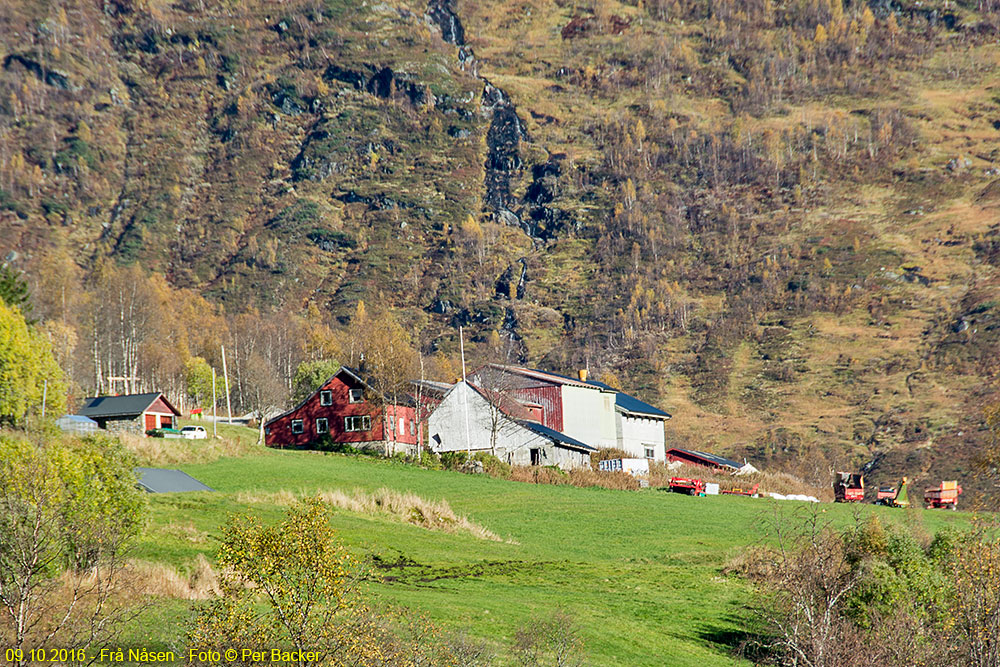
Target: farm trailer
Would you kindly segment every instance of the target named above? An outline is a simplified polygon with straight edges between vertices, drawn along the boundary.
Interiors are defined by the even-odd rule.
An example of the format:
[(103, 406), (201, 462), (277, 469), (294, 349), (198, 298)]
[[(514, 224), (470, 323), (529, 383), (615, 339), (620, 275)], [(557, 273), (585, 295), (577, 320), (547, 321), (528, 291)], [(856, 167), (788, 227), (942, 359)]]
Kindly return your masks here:
[(938, 508), (947, 508), (953, 510), (957, 510), (958, 497), (962, 492), (962, 487), (955, 481), (942, 481), (939, 487), (925, 490), (924, 501), (927, 509)]
[(895, 487), (887, 486), (879, 487), (876, 499), (874, 504), (892, 507), (908, 507), (909, 505), (907, 489), (908, 477), (902, 477), (900, 483)]
[(837, 472), (835, 480), (833, 484), (835, 502), (845, 503), (848, 502), (862, 502), (864, 499), (864, 477), (860, 474), (845, 472)]

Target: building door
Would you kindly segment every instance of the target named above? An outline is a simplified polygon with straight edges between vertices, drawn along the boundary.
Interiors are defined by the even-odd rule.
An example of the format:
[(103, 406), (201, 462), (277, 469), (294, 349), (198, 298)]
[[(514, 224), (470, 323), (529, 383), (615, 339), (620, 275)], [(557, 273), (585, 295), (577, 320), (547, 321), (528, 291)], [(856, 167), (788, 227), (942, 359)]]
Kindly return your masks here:
[(530, 461), (531, 465), (535, 466), (540, 465), (540, 449), (536, 448), (532, 448), (530, 451)]
[(145, 426), (145, 430), (151, 430), (157, 428), (157, 419), (156, 415), (150, 414), (145, 414), (144, 417)]

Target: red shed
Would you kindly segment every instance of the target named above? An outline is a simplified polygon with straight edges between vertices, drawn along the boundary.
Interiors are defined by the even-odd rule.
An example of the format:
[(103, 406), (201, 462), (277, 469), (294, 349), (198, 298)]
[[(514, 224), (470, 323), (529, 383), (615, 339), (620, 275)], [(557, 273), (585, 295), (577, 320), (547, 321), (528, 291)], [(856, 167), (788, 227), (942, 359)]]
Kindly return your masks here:
[(172, 428), (181, 414), (160, 392), (114, 396), (102, 396), (86, 398), (78, 413), (96, 421), (101, 428), (116, 432), (130, 432), (142, 434), (146, 431), (159, 428)]
[(337, 444), (346, 444), (357, 447), (378, 448), (391, 454), (397, 452), (416, 453), (419, 441), (419, 432), (414, 401), (410, 395), (386, 406), (386, 424), (382, 421), (383, 410), (377, 394), (357, 370), (344, 366), (297, 406), (265, 423), (265, 441), (268, 446), (309, 448), (326, 438)]

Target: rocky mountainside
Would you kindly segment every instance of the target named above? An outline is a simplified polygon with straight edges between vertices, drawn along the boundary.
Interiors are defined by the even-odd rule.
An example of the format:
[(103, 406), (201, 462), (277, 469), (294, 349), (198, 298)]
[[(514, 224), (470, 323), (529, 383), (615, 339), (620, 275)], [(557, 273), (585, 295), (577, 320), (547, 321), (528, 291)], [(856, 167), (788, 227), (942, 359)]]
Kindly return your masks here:
[(230, 312), (316, 309), (332, 322), (345, 322), (359, 300), (393, 309), (429, 352), (455, 353), (459, 324), (471, 330), (473, 357), (486, 358), (490, 340), (510, 339), (519, 361), (566, 372), (587, 365), (673, 413), (671, 443), (746, 457), (826, 483), (831, 468), (865, 467), (874, 481), (907, 474), (921, 482), (957, 477), (980, 494), (991, 486), (971, 472), (974, 458), (990, 440), (981, 413), (994, 400), (998, 334), (1000, 101), (996, 88), (998, 2), (982, 1), (696, 0), (471, 2), (467, 0), (365, 2), (342, 0), (112, 0), (54, 3), (11, 0), (0, 14), (0, 254), (28, 273), (47, 319), (57, 318), (49, 277), (60, 256), (82, 284), (107, 260), (164, 276), (171, 289), (193, 289)]

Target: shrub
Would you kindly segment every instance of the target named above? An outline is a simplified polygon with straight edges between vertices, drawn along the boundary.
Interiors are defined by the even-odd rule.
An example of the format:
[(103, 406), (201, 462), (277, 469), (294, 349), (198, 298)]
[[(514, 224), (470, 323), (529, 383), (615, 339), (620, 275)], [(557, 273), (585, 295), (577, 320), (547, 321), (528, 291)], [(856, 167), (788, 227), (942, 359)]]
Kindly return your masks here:
[(422, 467), (433, 470), (443, 469), (441, 456), (434, 452), (429, 450), (421, 450), (418, 459), (418, 464)]
[(450, 452), (445, 452), (440, 455), (440, 462), (444, 469), (449, 470), (459, 470), (468, 462), (468, 455), (466, 452), (458, 451), (452, 451)]
[(314, 442), (314, 446), (318, 451), (351, 455), (359, 455), (365, 452), (346, 443), (340, 443), (334, 442), (329, 434), (325, 434)]
[(35, 443), (23, 437), (0, 435), (0, 608), (9, 622), (0, 625), (0, 642), (16, 650), (34, 642), (57, 641), (84, 647), (107, 639), (129, 615), (119, 602), (128, 598), (123, 573), (127, 548), (145, 523), (146, 499), (135, 483), (134, 459), (118, 442), (106, 437), (92, 436), (81, 439), (47, 439)]
[(584, 487), (597, 487), (621, 490), (639, 490), (640, 485), (638, 480), (627, 473), (619, 471), (609, 472), (597, 471), (585, 468), (580, 468), (569, 471), (570, 482), (573, 486)]
[(501, 460), (495, 456), (484, 452), (478, 452), (471, 458), (482, 463), (484, 472), (491, 477), (506, 479), (509, 477), (511, 470), (511, 465)]

